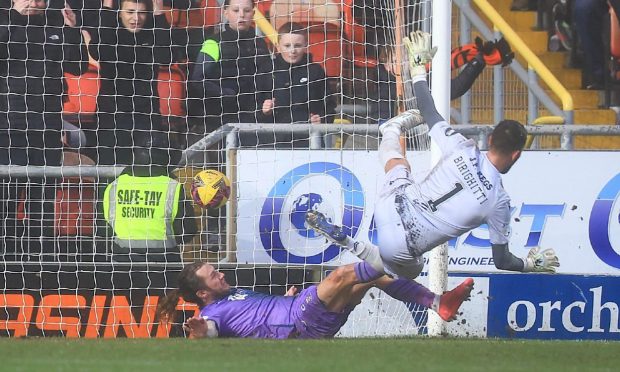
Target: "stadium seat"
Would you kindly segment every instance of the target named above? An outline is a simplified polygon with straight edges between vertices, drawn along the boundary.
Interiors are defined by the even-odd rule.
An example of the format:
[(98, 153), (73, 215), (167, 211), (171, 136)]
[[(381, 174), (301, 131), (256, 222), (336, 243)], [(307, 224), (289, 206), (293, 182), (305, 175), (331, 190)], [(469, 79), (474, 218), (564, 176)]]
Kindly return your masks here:
[(185, 114), (186, 82), (185, 75), (177, 65), (173, 65), (169, 67), (164, 66), (160, 69), (158, 77), (158, 91), (160, 98), (160, 109), (161, 115), (165, 118), (174, 119), (183, 118)]
[(65, 78), (67, 89), (66, 94), (68, 100), (64, 103), (63, 112), (67, 120), (75, 124), (82, 120), (93, 120), (96, 112), (97, 102), (97, 98), (100, 84), (98, 70), (93, 66), (89, 64), (89, 70), (84, 74), (80, 76), (76, 76), (66, 73)]
[(343, 54), (342, 41), (339, 27), (330, 23), (323, 23), (321, 24), (311, 24), (309, 28), (309, 51), (312, 55), (313, 61), (322, 65), (328, 77), (336, 77), (341, 76), (343, 59), (347, 58)]
[(366, 30), (363, 25), (356, 23), (353, 12), (354, 6), (354, 0), (343, 0), (343, 27), (349, 52), (353, 61), (354, 65), (366, 67), (376, 67), (378, 61), (374, 58), (367, 58)]
[(269, 15), (270, 21), (276, 30), (286, 22), (296, 22), (309, 27), (309, 51), (313, 57), (313, 61), (322, 64), (328, 77), (341, 77), (343, 61), (352, 61), (356, 66), (371, 67), (376, 66), (376, 60), (366, 58), (366, 32), (363, 26), (355, 23), (353, 15), (353, 0), (336, 1), (312, 0), (305, 1), (277, 0), (260, 1), (256, 7), (265, 14)]
[[(54, 236), (58, 237), (65, 236), (92, 236), (95, 230), (96, 216), (96, 187), (93, 178), (66, 177), (56, 184), (56, 188), (54, 204)], [(63, 165), (95, 165), (94, 161), (86, 156), (71, 152), (63, 152)], [(29, 218), (26, 211), (27, 196), (24, 189), (18, 197), (18, 201), (16, 217), (17, 221), (23, 221)]]
[(270, 11), (271, 5), (272, 7), (273, 0), (260, 0), (256, 1), (256, 8), (261, 12), (267, 17), (269, 17)]
[(279, 27), (288, 22), (296, 22), (303, 25), (307, 25), (327, 23), (331, 23), (338, 27), (341, 22), (341, 5), (340, 1), (318, 0), (273, 0), (271, 6), (268, 11), (272, 25), (277, 30)]
[(167, 19), (171, 26), (176, 28), (197, 27), (206, 27), (214, 25), (220, 22), (221, 14), (221, 7), (216, 0), (201, 0), (199, 4), (196, 6), (186, 10), (182, 9), (174, 9), (167, 6), (165, 14)]
[[(91, 236), (94, 234), (96, 218), (96, 187), (93, 178), (66, 177), (57, 186), (54, 210), (55, 214), (54, 228), (55, 236)], [(63, 165), (95, 165), (94, 161), (86, 156), (71, 152), (63, 152)]]

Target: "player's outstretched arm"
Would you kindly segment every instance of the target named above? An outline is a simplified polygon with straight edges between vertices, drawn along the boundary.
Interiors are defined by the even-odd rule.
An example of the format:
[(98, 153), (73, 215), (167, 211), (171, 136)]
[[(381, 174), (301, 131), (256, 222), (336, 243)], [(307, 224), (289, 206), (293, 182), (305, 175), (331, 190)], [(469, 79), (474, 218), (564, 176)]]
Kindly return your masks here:
[(541, 272), (554, 273), (556, 272), (556, 268), (560, 266), (559, 260), (554, 250), (552, 249), (546, 249), (542, 250), (538, 246), (531, 249), (528, 254), (524, 259), (524, 272)]
[(211, 320), (208, 320), (202, 317), (198, 316), (196, 317), (192, 317), (187, 319), (183, 325), (183, 329), (189, 334), (189, 338), (193, 339), (204, 338), (216, 338), (219, 334), (215, 322)]
[(410, 37), (404, 37), (403, 42), (408, 51), (410, 68), (410, 72), (412, 77), (414, 92), (417, 102), (418, 108), (430, 129), (435, 124), (445, 120), (437, 111), (426, 80), (426, 64), (431, 62), (437, 48), (431, 48), (431, 34), (418, 31), (411, 33)]
[(495, 265), (498, 269), (503, 270), (521, 272), (540, 272), (555, 273), (556, 268), (560, 266), (558, 257), (556, 255), (553, 249), (548, 249), (541, 251), (539, 247), (535, 247), (531, 249), (526, 257), (522, 258), (518, 258), (509, 251), (508, 244), (493, 244), (492, 247), (493, 257)]

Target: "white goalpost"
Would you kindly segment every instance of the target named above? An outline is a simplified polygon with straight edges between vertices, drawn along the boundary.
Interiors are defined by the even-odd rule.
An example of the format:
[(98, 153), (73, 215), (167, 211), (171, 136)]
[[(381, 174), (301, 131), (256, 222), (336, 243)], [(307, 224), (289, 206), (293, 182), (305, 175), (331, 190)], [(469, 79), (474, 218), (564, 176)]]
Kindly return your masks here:
[[(451, 1), (432, 1), (432, 15), (441, 14), (441, 17), (433, 17), (432, 28), (432, 35), (433, 45), (440, 46), (433, 60), (431, 87), (432, 96), (438, 111), (444, 118), (450, 118), (450, 56), (451, 48), (446, 46), (451, 46), (451, 21), (452, 5)], [(436, 293), (443, 293), (447, 288), (448, 255), (446, 242), (431, 251), (429, 259), (429, 288)], [(429, 336), (438, 336), (444, 334), (446, 330), (444, 321), (435, 313), (429, 311)], [(437, 163), (442, 155), (436, 145), (431, 141), (431, 166)]]

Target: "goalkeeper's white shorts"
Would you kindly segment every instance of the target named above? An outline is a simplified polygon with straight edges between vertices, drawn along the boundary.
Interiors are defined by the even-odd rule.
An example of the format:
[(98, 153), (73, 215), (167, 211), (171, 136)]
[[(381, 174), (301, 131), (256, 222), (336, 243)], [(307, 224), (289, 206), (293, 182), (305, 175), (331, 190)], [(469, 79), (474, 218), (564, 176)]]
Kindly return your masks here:
[(407, 168), (402, 164), (393, 168), (385, 174), (385, 182), (378, 195), (375, 207), (374, 218), (376, 230), (378, 237), (378, 244), (383, 263), (386, 271), (390, 275), (412, 279), (416, 278), (422, 270), (424, 265), (423, 257), (419, 255), (412, 255), (407, 243), (408, 236), (413, 235), (420, 237), (428, 230), (421, 224), (410, 226), (406, 231), (396, 204), (395, 199), (402, 196), (404, 192), (403, 187), (414, 183)]

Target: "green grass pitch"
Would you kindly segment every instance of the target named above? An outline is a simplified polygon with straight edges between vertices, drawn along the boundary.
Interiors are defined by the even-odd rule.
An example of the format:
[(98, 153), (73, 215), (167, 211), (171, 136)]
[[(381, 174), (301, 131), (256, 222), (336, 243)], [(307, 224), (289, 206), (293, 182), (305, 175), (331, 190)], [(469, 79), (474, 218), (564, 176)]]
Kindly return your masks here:
[(5, 371), (176, 371), (381, 371), (581, 371), (620, 371), (620, 342), (487, 340), (483, 339), (430, 339), (426, 338), (388, 339), (287, 340), (283, 341), (238, 339), (197, 340), (175, 339), (159, 339), (139, 340), (121, 339), (77, 340), (60, 338), (0, 339), (0, 370)]

